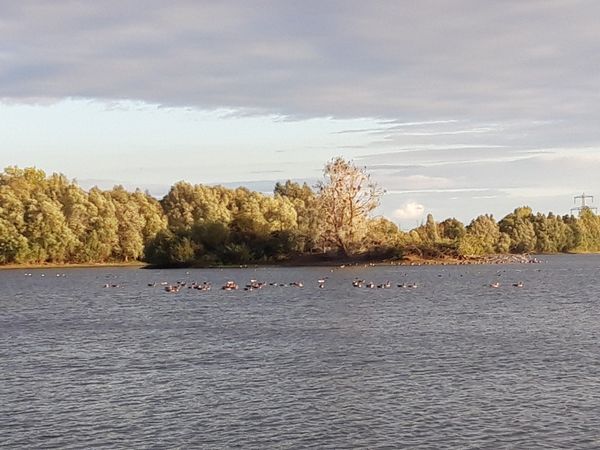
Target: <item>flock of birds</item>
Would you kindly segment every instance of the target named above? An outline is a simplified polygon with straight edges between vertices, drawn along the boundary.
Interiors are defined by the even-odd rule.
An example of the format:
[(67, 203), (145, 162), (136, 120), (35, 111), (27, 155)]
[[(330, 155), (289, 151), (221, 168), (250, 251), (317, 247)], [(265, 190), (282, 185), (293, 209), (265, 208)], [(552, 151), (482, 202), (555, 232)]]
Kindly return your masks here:
[[(233, 280), (229, 280), (220, 286), (220, 290), (231, 291), (239, 290), (250, 291), (262, 289), (268, 286), (277, 287), (286, 287), (303, 288), (305, 284), (301, 281), (297, 281), (286, 283), (269, 282), (269, 283), (252, 279), (242, 287)], [(149, 288), (158, 286), (163, 288), (165, 292), (172, 293), (178, 293), (184, 288), (202, 291), (209, 291), (213, 289), (212, 283), (207, 281), (197, 282), (178, 281), (174, 283), (163, 282), (159, 283), (153, 282), (148, 284)], [(371, 281), (366, 281), (363, 279), (356, 278), (351, 281), (353, 288), (382, 289), (389, 289), (393, 287), (392, 283), (389, 281), (377, 284)], [(404, 282), (394, 285), (399, 288), (410, 289), (415, 289), (420, 286), (416, 283), (408, 283)], [(317, 286), (321, 289), (325, 288), (327, 277), (317, 279)], [(487, 285), (492, 288), (501, 288), (500, 282), (496, 281)], [(512, 284), (513, 287), (521, 288), (525, 285), (521, 280)], [(105, 284), (104, 288), (113, 288), (120, 287), (118, 284)]]
[[(524, 286), (524, 284), (522, 281), (518, 281), (518, 282), (512, 284), (513, 287), (517, 287), (520, 288)], [(494, 282), (489, 285), (489, 286), (493, 288), (497, 288), (501, 287), (501, 284), (498, 282)]]
[[(261, 289), (267, 286), (303, 288), (305, 284), (301, 281), (296, 281), (285, 283), (270, 282), (270, 283), (260, 281), (252, 279), (242, 287), (233, 280), (226, 281), (219, 289), (228, 291), (239, 290), (249, 291)], [(212, 284), (207, 281), (199, 283), (194, 281), (190, 283), (183, 281), (177, 281), (176, 283), (160, 282), (147, 283), (149, 287), (162, 286), (166, 292), (172, 293), (176, 293), (185, 288), (203, 291), (207, 291), (212, 289)], [(361, 279), (355, 278), (352, 282), (352, 286), (356, 288), (385, 289), (392, 288), (392, 284), (389, 280), (379, 284)], [(401, 283), (396, 286), (402, 288), (416, 289), (418, 287), (417, 283)], [(317, 279), (317, 286), (321, 289), (325, 288), (328, 277)], [(107, 284), (103, 287), (120, 287), (116, 284)]]
[[(202, 291), (208, 291), (212, 289), (212, 284), (207, 281), (199, 283), (194, 281), (188, 284), (186, 281), (178, 281), (174, 284), (166, 282), (156, 283), (148, 283), (148, 287), (162, 286), (166, 292), (173, 293), (178, 293), (182, 288), (194, 289)], [(258, 290), (267, 286), (292, 287), (300, 288), (304, 287), (303, 281), (297, 281), (286, 283), (280, 283), (274, 282), (266, 283), (252, 278), (242, 289), (246, 291)], [(383, 289), (387, 289), (392, 288), (392, 283), (389, 281), (377, 284), (371, 281), (365, 281), (364, 279), (354, 278), (351, 285), (356, 288)], [(222, 290), (231, 291), (240, 289), (240, 285), (232, 280), (229, 280), (219, 288)], [(418, 283), (399, 283), (396, 286), (400, 288), (417, 289)], [(317, 279), (317, 284), (318, 288), (324, 288), (328, 277)], [(496, 281), (487, 285), (491, 288), (501, 288), (500, 282)], [(105, 283), (103, 288), (119, 288), (119, 284)], [(525, 287), (522, 281), (512, 283), (512, 286), (518, 288)], [(66, 277), (66, 273), (57, 273), (55, 277)], [(31, 277), (33, 273), (24, 273), (25, 276)], [(43, 273), (39, 276), (46, 277)]]
[[(194, 281), (188, 284), (186, 281), (178, 281), (172, 285), (166, 282), (159, 283), (163, 286), (165, 291), (171, 293), (177, 293), (183, 288), (200, 290), (201, 291), (208, 291), (212, 289), (212, 285), (210, 282), (206, 281), (199, 283)], [(303, 282), (298, 281), (289, 283), (268, 283), (259, 281), (255, 279), (251, 279), (242, 289), (246, 291), (249, 291), (261, 289), (267, 286), (287, 286), (300, 288), (304, 286)], [(231, 291), (240, 289), (240, 285), (232, 280), (229, 280), (219, 288), (222, 290)], [(148, 283), (149, 288), (157, 286), (157, 283)]]
[[(57, 272), (56, 277), (66, 277), (66, 274), (64, 273), (58, 273)], [(32, 277), (33, 275), (33, 273), (25, 273), (24, 275), (28, 277)], [(44, 277), (47, 275), (43, 273), (39, 275), (42, 277)]]

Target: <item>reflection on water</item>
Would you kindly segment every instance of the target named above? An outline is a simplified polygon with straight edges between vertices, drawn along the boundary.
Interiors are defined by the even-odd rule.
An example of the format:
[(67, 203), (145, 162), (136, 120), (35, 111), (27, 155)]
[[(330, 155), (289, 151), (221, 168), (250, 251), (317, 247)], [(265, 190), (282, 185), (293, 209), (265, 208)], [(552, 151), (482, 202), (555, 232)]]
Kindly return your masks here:
[[(0, 439), (4, 448), (174, 447), (229, 448), (592, 448), (600, 446), (600, 385), (598, 281), (600, 256), (559, 256), (542, 265), (343, 268), (279, 268), (152, 271), (137, 269), (0, 270)], [(302, 281), (305, 287), (270, 286), (250, 291), (223, 291), (217, 288), (230, 279), (244, 286), (250, 279), (279, 284)], [(391, 281), (389, 290), (352, 287), (355, 277), (378, 284)], [(187, 282), (179, 293), (167, 293), (161, 283)], [(207, 291), (186, 288), (193, 282), (211, 281), (214, 289)], [(396, 286), (413, 283), (419, 287), (411, 289)], [(522, 289), (511, 285), (523, 281)]]

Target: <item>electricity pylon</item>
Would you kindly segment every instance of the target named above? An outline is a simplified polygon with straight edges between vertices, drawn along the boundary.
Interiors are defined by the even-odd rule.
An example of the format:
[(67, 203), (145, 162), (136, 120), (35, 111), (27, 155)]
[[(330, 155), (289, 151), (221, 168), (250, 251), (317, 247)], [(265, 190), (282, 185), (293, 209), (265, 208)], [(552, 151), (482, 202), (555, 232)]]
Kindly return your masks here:
[(573, 211), (577, 211), (579, 215), (580, 215), (583, 210), (589, 209), (596, 213), (597, 212), (597, 208), (586, 204), (586, 199), (591, 199), (592, 203), (594, 201), (594, 197), (589, 195), (585, 195), (585, 193), (582, 193), (582, 195), (574, 196), (574, 204), (577, 204), (577, 200), (581, 200), (581, 205), (571, 208), (571, 213), (573, 213)]

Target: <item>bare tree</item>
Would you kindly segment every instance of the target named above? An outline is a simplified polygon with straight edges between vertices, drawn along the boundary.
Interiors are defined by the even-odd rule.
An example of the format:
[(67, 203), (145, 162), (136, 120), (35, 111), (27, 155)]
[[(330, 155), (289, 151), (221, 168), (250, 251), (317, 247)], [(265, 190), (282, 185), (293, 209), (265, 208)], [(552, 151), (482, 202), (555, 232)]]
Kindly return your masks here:
[(383, 192), (371, 179), (364, 168), (359, 168), (340, 157), (336, 157), (326, 164), (324, 171), (325, 180), (318, 183), (317, 187), (320, 212), (322, 216), (322, 234), (328, 245), (335, 247), (344, 255), (349, 255), (361, 249), (361, 242), (367, 231), (368, 214), (379, 205), (379, 200)]

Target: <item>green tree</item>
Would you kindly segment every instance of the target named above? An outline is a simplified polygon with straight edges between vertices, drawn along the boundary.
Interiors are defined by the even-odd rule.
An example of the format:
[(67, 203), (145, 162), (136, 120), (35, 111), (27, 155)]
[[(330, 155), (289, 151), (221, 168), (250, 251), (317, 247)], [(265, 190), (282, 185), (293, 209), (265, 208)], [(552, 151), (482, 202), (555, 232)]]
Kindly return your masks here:
[(402, 256), (403, 233), (401, 232), (396, 224), (383, 217), (379, 217), (368, 220), (367, 231), (364, 244), (373, 258), (394, 258)]
[(499, 222), (500, 231), (507, 234), (511, 239), (510, 251), (516, 253), (525, 253), (533, 251), (536, 246), (536, 235), (533, 223), (534, 219), (531, 208), (527, 207), (519, 207), (514, 210), (514, 212), (507, 215)]
[(109, 192), (103, 191), (94, 186), (89, 192), (88, 199), (90, 203), (90, 217), (89, 226), (86, 232), (84, 249), (85, 253), (82, 257), (83, 260), (98, 262), (107, 262), (116, 257), (119, 252), (118, 248), (119, 242), (119, 224), (116, 213), (116, 209)]
[(148, 193), (143, 193), (138, 189), (131, 194), (130, 199), (136, 204), (139, 214), (142, 218), (144, 223), (141, 230), (143, 241), (147, 242), (152, 239), (161, 231), (166, 230), (167, 226), (167, 220), (164, 214), (160, 203)]
[(129, 193), (121, 186), (115, 186), (109, 193), (113, 204), (118, 225), (117, 233), (118, 243), (113, 254), (119, 259), (125, 261), (140, 259), (143, 257), (144, 243), (143, 231), (145, 224), (145, 220), (140, 214), (138, 206)]
[(0, 264), (16, 263), (20, 263), (25, 261), (29, 252), (27, 239), (19, 233), (17, 229), (8, 221), (3, 218), (0, 218)]
[(297, 232), (294, 239), (294, 247), (297, 251), (302, 252), (310, 251), (316, 248), (321, 240), (320, 216), (319, 212), (318, 199), (314, 191), (305, 183), (301, 185), (297, 183), (289, 180), (282, 184), (278, 182), (275, 186), (274, 191), (275, 196), (280, 196), (289, 199), (292, 203), (296, 213)]
[(461, 239), (466, 233), (466, 229), (463, 223), (458, 220), (454, 218), (448, 218), (438, 224), (438, 231), (440, 238), (452, 241), (457, 241)]
[(167, 218), (169, 226), (172, 230), (189, 230), (195, 224), (203, 222), (221, 222), (228, 223), (232, 220), (231, 213), (231, 192), (221, 187), (210, 187), (199, 185), (194, 186), (186, 182), (179, 182), (172, 186), (167, 195), (160, 201)]
[(496, 252), (500, 236), (500, 230), (493, 216), (487, 215), (481, 215), (471, 221), (467, 228), (467, 232), (460, 241), (458, 248), (459, 254), (470, 256), (491, 254)]
[(584, 252), (595, 252), (600, 251), (600, 219), (590, 208), (586, 208), (581, 211), (576, 223), (576, 228), (579, 239), (579, 243), (576, 250)]
[(536, 236), (536, 252), (545, 253), (563, 252), (568, 251), (570, 243), (570, 231), (568, 225), (564, 223), (560, 216), (556, 216), (550, 212), (547, 216), (538, 212), (534, 218), (533, 223)]
[(196, 253), (197, 247), (187, 235), (175, 233), (168, 230), (162, 230), (151, 239), (146, 246), (145, 253), (145, 260), (151, 264), (163, 267), (170, 267), (185, 266), (191, 264), (196, 258)]

